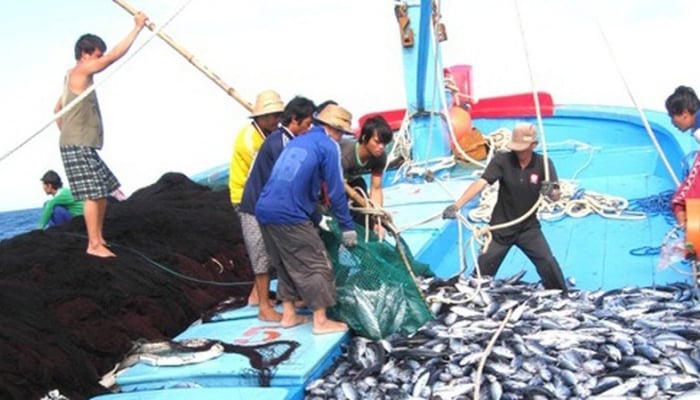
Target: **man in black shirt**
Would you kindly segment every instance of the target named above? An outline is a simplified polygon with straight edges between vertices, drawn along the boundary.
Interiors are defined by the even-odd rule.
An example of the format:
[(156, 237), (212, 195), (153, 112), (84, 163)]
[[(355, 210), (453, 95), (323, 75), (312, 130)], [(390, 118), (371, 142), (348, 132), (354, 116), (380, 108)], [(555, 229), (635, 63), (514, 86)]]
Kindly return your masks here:
[[(538, 201), (541, 193), (556, 202), (560, 195), (556, 172), (552, 162), (548, 159), (548, 166), (550, 181), (545, 181), (545, 166), (543, 157), (533, 152), (538, 143), (535, 126), (523, 123), (515, 125), (509, 145), (511, 152), (499, 153), (490, 161), (480, 179), (473, 182), (457, 200), (443, 211), (443, 219), (454, 219), (461, 208), (488, 185), (499, 181), (498, 197), (490, 221), (490, 226), (509, 222), (524, 216)], [(513, 245), (521, 249), (535, 266), (545, 288), (567, 290), (561, 269), (552, 252), (544, 236), (535, 210), (527, 218), (516, 224), (492, 232), (492, 240), (485, 252), (479, 256), (478, 267), (481, 274), (491, 276), (495, 275), (507, 253)]]

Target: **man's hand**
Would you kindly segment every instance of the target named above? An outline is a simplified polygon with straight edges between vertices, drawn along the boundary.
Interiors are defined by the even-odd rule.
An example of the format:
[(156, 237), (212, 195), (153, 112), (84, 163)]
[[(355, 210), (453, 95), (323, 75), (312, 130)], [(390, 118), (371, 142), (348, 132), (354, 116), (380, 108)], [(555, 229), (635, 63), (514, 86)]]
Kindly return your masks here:
[(346, 231), (342, 232), (342, 244), (348, 248), (353, 247), (357, 245), (357, 234), (355, 230), (349, 230), (351, 231)]
[(320, 229), (321, 229), (327, 232), (331, 232), (331, 229), (328, 224), (332, 219), (331, 217), (324, 215), (322, 215), (321, 220), (318, 225)]
[(447, 207), (444, 210), (442, 214), (442, 218), (445, 219), (455, 219), (457, 218), (457, 214), (460, 210), (453, 204), (452, 204)]
[(541, 185), (541, 189), (540, 190), (541, 194), (549, 199), (554, 201), (558, 200), (560, 192), (560, 187), (558, 182), (543, 181)]
[(379, 241), (383, 241), (386, 233), (384, 228), (381, 223), (377, 222), (375, 224), (373, 229), (375, 234), (378, 236)]
[(135, 25), (139, 28), (143, 28), (146, 24), (148, 20), (148, 18), (143, 12), (139, 11), (134, 15), (134, 19)]

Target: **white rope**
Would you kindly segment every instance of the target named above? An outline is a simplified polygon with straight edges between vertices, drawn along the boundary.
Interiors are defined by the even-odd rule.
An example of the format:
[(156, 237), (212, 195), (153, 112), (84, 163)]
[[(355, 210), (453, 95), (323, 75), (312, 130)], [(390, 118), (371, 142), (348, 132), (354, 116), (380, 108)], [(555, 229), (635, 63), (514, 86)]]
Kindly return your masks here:
[(177, 8), (161, 27), (153, 31), (141, 45), (132, 51), (130, 51), (128, 56), (120, 63), (114, 66), (107, 71), (104, 78), (100, 82), (94, 83), (86, 89), (79, 95), (64, 107), (34, 133), (15, 147), (9, 151), (0, 158), (0, 163), (43, 132), (57, 120), (63, 116), (82, 100), (108, 80), (131, 59), (137, 54), (166, 26), (178, 15), (179, 15), (192, 0), (185, 0), (183, 4)]
[[(594, 213), (608, 219), (629, 220), (641, 220), (647, 217), (646, 213), (627, 210), (629, 202), (626, 198), (617, 196), (603, 194), (587, 190), (581, 192), (571, 180), (560, 180), (560, 200), (554, 201), (545, 198), (539, 203), (538, 212), (539, 217), (544, 220), (556, 220), (568, 216), (574, 218), (581, 218)], [(470, 221), (488, 223), (497, 199), (498, 184), (488, 186), (482, 191), (479, 204), (468, 212)]]
[(680, 182), (673, 170), (666, 156), (649, 124), (649, 123), (642, 109), (636, 100), (621, 68), (617, 60), (606, 35), (598, 19), (595, 16), (594, 19), (615, 67), (629, 97), (636, 109), (638, 113), (646, 131), (655, 147), (664, 165), (677, 187), (680, 186)]
[(545, 181), (549, 181), (550, 177), (545, 133), (541, 113), (541, 109), (538, 96), (537, 88), (535, 81), (533, 70), (530, 59), (526, 37), (522, 18), (518, 4), (518, 0), (513, 0), (516, 10), (525, 57), (531, 82), (532, 89), (539, 132), (540, 132), (540, 139), (544, 161)]

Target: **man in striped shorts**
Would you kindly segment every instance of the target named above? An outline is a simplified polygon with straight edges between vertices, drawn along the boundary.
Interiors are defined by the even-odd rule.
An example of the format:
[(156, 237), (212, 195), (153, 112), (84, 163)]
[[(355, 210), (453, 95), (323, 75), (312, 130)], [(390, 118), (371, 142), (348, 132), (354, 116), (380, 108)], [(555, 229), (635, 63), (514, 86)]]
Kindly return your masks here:
[(74, 105), (73, 101), (89, 88), (93, 83), (94, 74), (101, 72), (125, 55), (147, 21), (147, 16), (140, 12), (134, 15), (134, 26), (127, 36), (107, 53), (104, 41), (96, 35), (86, 34), (79, 38), (75, 46), (76, 65), (66, 74), (64, 89), (54, 109), (55, 114), (70, 105), (70, 109), (56, 121), (61, 132), (59, 144), (65, 171), (76, 200), (84, 200), (84, 215), (88, 237), (87, 254), (99, 257), (112, 257), (116, 255), (107, 247), (102, 231), (108, 196), (119, 189), (120, 185), (117, 179), (101, 159), (98, 153), (103, 144), (103, 132), (102, 121), (96, 94), (92, 91)]

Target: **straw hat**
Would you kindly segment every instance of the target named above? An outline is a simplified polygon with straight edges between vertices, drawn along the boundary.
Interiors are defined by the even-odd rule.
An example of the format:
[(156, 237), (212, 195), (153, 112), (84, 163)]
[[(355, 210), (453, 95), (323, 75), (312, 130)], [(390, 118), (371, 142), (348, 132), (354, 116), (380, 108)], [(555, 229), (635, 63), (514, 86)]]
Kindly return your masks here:
[(284, 112), (284, 103), (278, 93), (273, 90), (267, 90), (258, 94), (250, 117), (252, 118), (269, 114), (280, 113)]
[(328, 104), (315, 118), (316, 120), (331, 127), (346, 133), (353, 134), (351, 124), (352, 117), (351, 113), (341, 106), (333, 104)]
[(512, 150), (517, 151), (522, 151), (527, 149), (533, 143), (537, 142), (537, 136), (535, 126), (529, 123), (518, 123), (514, 128), (512, 132), (511, 139), (508, 144), (507, 147)]

